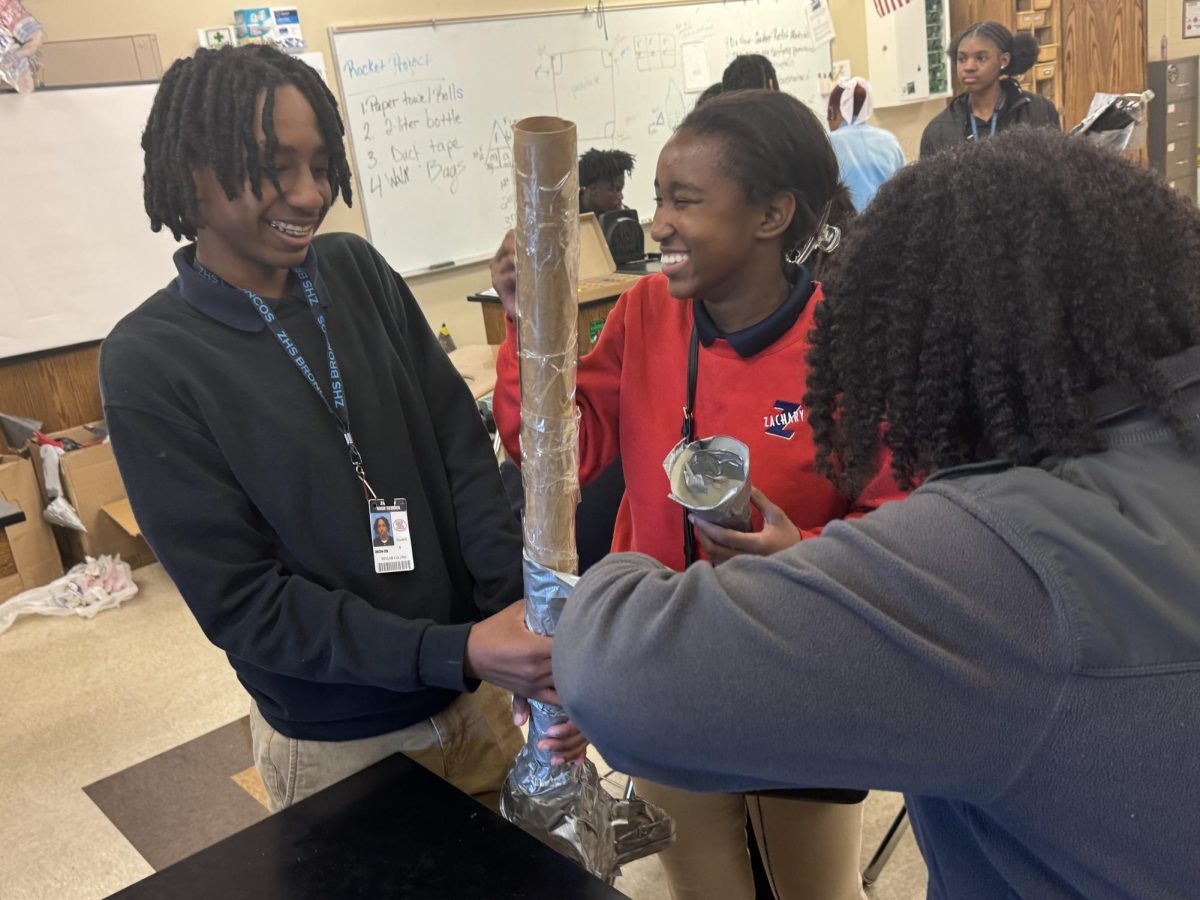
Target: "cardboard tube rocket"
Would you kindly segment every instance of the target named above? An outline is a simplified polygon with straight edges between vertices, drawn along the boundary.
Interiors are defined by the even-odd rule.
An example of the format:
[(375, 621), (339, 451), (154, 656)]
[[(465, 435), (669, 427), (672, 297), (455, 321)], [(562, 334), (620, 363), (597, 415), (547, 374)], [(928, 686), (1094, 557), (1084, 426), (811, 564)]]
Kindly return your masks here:
[[(516, 241), (518, 351), (521, 387), (521, 452), (525, 499), (525, 623), (536, 633), (553, 635), (559, 615), (577, 579), (575, 512), (578, 499), (578, 421), (575, 405), (575, 379), (578, 356), (578, 187), (576, 129), (573, 124), (551, 116), (525, 119), (514, 125), (513, 160), (517, 202)], [(587, 760), (580, 766), (551, 764), (551, 754), (536, 747), (548, 728), (568, 720), (562, 708), (532, 700), (529, 736), (503, 786), (499, 803), (502, 815), (611, 884), (623, 863), (662, 849), (674, 839), (674, 824), (661, 810), (637, 798), (613, 798), (602, 788), (596, 768)]]

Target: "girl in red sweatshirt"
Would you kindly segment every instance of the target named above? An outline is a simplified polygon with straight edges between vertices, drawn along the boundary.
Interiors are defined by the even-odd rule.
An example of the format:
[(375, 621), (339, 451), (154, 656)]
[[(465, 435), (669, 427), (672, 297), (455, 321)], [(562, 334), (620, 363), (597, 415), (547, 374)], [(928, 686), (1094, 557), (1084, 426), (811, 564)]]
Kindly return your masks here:
[[(771, 553), (821, 529), (830, 520), (862, 513), (899, 494), (886, 475), (859, 497), (847, 498), (813, 468), (815, 453), (804, 404), (808, 336), (822, 291), (808, 269), (836, 247), (839, 225), (853, 210), (828, 139), (817, 117), (790, 94), (743, 90), (719, 96), (693, 111), (663, 148), (656, 169), (656, 211), (651, 235), (662, 251), (662, 273), (645, 277), (622, 296), (607, 319), (596, 348), (579, 362), (580, 480), (586, 484), (620, 454), (627, 488), (614, 526), (613, 551), (641, 551), (678, 570), (697, 558), (718, 562), (737, 552)], [(745, 824), (748, 810), (773, 889), (779, 900), (840, 900), (860, 897), (861, 792), (815, 790), (778, 795), (701, 795), (638, 780), (637, 792), (664, 808), (676, 821), (677, 841), (661, 855), (674, 900), (754, 900)], [(753, 532), (741, 535), (701, 524), (694, 534), (679, 506), (671, 500), (662, 461), (688, 427), (695, 438), (727, 434), (749, 445), (756, 511)], [(519, 381), (514, 328), (511, 322), (498, 359), (494, 412), (506, 449), (519, 460)], [(493, 281), (511, 315), (516, 302), (511, 237), (493, 259)]]

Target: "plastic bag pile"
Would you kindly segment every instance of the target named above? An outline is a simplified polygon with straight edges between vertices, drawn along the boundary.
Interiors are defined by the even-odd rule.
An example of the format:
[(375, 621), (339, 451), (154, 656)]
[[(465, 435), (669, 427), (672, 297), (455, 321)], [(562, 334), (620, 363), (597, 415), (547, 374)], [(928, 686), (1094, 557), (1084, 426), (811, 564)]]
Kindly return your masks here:
[(115, 607), (134, 596), (138, 592), (130, 567), (117, 556), (103, 555), (96, 559), (88, 557), (86, 561), (71, 568), (68, 573), (44, 586), (21, 593), (0, 604), (0, 634), (7, 630), (19, 616), (27, 614), (58, 616), (76, 615), (90, 619), (101, 611)]

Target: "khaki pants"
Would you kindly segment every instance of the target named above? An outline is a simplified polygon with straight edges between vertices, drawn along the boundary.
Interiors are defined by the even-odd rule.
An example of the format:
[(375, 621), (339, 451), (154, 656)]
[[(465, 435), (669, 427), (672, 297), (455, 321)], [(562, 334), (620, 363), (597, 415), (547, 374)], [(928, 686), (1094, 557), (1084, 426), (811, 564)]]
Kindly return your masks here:
[(523, 741), (519, 730), (512, 724), (511, 695), (485, 682), (473, 693), (460, 695), (446, 708), (430, 718), (403, 729), (370, 738), (340, 742), (313, 741), (288, 738), (271, 727), (261, 715), (256, 704), (251, 703), (250, 721), (255, 765), (263, 781), (271, 811), (276, 812), (399, 751), (421, 765), (492, 808), (497, 809), (500, 787)]
[(693, 793), (637, 779), (636, 793), (661, 807), (676, 820), (676, 843), (658, 855), (666, 872), (672, 900), (754, 900), (755, 894), (746, 833), (746, 819), (749, 812), (763, 862), (777, 900), (860, 900), (864, 897), (859, 869), (861, 847), (863, 804), (848, 805), (757, 795)]

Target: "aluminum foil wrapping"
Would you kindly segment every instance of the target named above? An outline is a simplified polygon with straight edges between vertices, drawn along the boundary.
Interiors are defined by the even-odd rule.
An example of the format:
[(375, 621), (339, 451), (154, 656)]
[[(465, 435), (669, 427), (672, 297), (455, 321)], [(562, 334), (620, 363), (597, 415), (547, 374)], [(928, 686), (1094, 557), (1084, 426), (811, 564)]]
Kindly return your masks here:
[[(551, 764), (551, 752), (537, 748), (550, 726), (568, 721), (561, 707), (532, 700), (528, 739), (501, 789), (500, 810), (503, 816), (611, 884), (620, 872), (620, 865), (664, 849), (674, 840), (674, 822), (661, 810), (638, 797), (620, 798), (610, 796), (604, 789), (595, 766), (585, 759), (581, 765)], [(578, 579), (572, 574), (553, 572), (525, 556), (526, 625), (538, 634), (553, 634), (565, 602)]]
[(701, 518), (723, 527), (749, 532), (751, 525), (749, 448), (742, 442), (726, 435), (718, 435), (691, 442), (681, 441), (667, 454), (663, 463), (670, 485), (669, 497)]
[[(519, 121), (514, 127), (513, 158), (516, 193), (517, 340), (521, 387), (521, 447), (525, 502), (524, 518), (526, 623), (535, 633), (553, 635), (562, 607), (577, 579), (575, 511), (578, 500), (578, 422), (574, 399), (578, 351), (578, 183), (575, 125), (557, 118), (541, 117)], [(621, 863), (655, 852), (673, 841), (674, 824), (663, 812), (639, 799), (618, 800), (608, 795), (594, 766), (586, 760), (580, 765), (552, 765), (551, 754), (536, 747), (551, 726), (568, 721), (562, 708), (532, 700), (529, 736), (501, 790), (500, 811), (507, 818), (611, 884)]]

